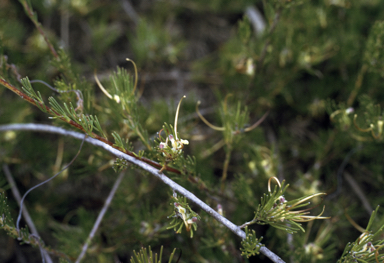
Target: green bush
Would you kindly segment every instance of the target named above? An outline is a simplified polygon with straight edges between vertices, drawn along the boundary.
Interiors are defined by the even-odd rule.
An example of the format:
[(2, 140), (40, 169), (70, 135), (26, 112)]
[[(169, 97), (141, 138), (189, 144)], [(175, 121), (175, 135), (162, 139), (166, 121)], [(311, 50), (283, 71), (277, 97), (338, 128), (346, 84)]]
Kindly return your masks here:
[[(384, 8), (380, 1), (339, 0), (335, 1), (210, 1), (146, 1), (36, 1), (2, 1), (0, 9), (0, 158), (2, 165), (0, 181), (0, 262), (42, 262), (122, 262), (333, 262), (378, 262), (383, 260), (382, 254), (384, 216), (379, 206), (384, 200), (382, 159), (383, 121), (381, 108), (384, 95), (382, 88), (384, 47), (382, 15)], [(30, 214), (19, 215), (19, 203), (25, 192), (23, 202)]]

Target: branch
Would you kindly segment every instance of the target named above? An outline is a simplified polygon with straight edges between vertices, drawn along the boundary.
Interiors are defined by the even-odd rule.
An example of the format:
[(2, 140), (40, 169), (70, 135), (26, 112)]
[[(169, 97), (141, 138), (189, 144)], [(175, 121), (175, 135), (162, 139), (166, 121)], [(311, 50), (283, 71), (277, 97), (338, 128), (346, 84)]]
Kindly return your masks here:
[[(241, 230), (239, 226), (236, 225), (221, 215), (197, 197), (186, 189), (170, 179), (162, 173), (159, 173), (159, 170), (148, 164), (129, 155), (122, 152), (103, 142), (93, 138), (87, 137), (85, 141), (93, 145), (100, 147), (116, 156), (118, 158), (124, 159), (150, 173), (162, 181), (169, 186), (175, 191), (186, 197), (219, 222), (225, 226), (242, 239), (246, 238), (245, 232)], [(24, 130), (44, 132), (60, 134), (82, 140), (84, 138), (84, 134), (49, 125), (37, 124), (11, 124), (7, 125), (0, 125), (0, 131), (15, 130)], [(281, 258), (265, 247), (262, 247), (259, 251), (274, 262), (282, 263), (284, 262)]]

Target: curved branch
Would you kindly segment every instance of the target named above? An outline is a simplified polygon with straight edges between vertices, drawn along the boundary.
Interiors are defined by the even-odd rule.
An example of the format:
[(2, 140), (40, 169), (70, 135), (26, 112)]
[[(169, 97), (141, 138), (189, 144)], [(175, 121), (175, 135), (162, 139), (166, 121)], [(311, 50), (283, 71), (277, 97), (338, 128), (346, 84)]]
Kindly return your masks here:
[[(221, 215), (192, 193), (169, 178), (164, 174), (159, 172), (159, 170), (152, 166), (146, 163), (120, 151), (105, 143), (99, 140), (88, 137), (84, 140), (93, 145), (100, 147), (116, 156), (116, 157), (124, 159), (150, 173), (177, 192), (184, 196), (197, 205), (203, 210), (219, 222), (225, 226), (242, 239), (246, 238), (245, 232), (241, 230), (239, 226), (236, 225)], [(29, 123), (31, 124), (18, 124), (0, 125), (0, 131), (15, 130), (24, 130), (54, 133), (72, 137), (80, 140), (84, 139), (84, 134), (82, 133), (66, 130), (62, 128), (49, 125)], [(282, 259), (266, 247), (262, 247), (259, 251), (274, 262), (285, 263)]]

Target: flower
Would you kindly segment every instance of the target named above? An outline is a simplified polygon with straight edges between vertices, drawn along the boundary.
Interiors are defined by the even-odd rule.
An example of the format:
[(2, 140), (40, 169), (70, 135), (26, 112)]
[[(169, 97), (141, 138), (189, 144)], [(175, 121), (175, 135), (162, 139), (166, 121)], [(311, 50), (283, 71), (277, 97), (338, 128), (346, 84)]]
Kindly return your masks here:
[[(279, 180), (275, 177), (271, 177), (268, 182), (268, 190), (269, 194), (265, 194), (261, 203), (256, 210), (254, 219), (241, 225), (240, 229), (255, 223), (262, 224), (269, 224), (274, 227), (287, 231), (289, 233), (293, 233), (299, 230), (305, 232), (299, 223), (312, 221), (316, 219), (327, 219), (330, 217), (323, 217), (324, 209), (319, 215), (311, 216), (308, 211), (315, 207), (299, 210), (293, 210), (305, 206), (309, 204), (308, 200), (317, 196), (325, 195), (325, 193), (319, 193), (313, 194), (289, 201), (283, 195), (288, 186), (289, 185), (284, 186), (284, 181), (281, 185)], [(274, 179), (278, 186), (272, 192), (270, 184), (272, 179)]]
[[(188, 145), (190, 141), (179, 138), (178, 139), (177, 128), (177, 124), (178, 118), (181, 102), (186, 96), (183, 96), (179, 102), (176, 112), (174, 126), (174, 134), (169, 134), (166, 138), (165, 142), (161, 141), (159, 144), (159, 148), (163, 155), (164, 156), (169, 160), (173, 160), (177, 158), (182, 152), (184, 145)], [(160, 134), (159, 132), (159, 137), (161, 140)], [(166, 132), (170, 132), (167, 129)]]
[[(304, 206), (310, 203), (303, 203), (317, 196), (325, 195), (325, 193), (315, 193), (317, 194), (312, 194), (308, 196), (299, 198), (288, 202), (283, 195), (278, 196), (275, 201), (274, 207), (270, 214), (270, 217), (274, 218), (276, 214), (282, 222), (286, 219), (290, 221), (299, 222), (307, 222), (312, 221), (316, 219), (329, 219), (329, 217), (320, 217), (324, 212), (325, 205), (323, 208), (323, 211), (317, 216), (308, 216), (309, 212), (308, 211), (313, 208), (306, 209), (302, 210), (294, 210), (292, 209)], [(268, 189), (271, 193), (270, 183), (273, 178), (278, 184), (281, 189), (281, 185), (279, 181), (276, 177), (271, 177), (268, 182)]]
[(189, 213), (187, 213), (187, 210), (178, 203), (174, 203), (175, 208), (176, 212), (176, 215), (180, 217), (184, 222), (186, 229), (189, 232), (191, 229), (192, 225), (197, 223), (198, 219), (197, 217), (193, 216)]

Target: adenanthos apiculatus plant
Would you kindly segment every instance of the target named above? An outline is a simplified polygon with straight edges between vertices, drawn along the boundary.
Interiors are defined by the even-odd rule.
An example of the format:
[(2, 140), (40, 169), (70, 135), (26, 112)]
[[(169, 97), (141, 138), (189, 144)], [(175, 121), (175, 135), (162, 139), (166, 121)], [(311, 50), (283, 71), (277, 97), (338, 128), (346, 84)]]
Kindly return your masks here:
[[(235, 97), (241, 99), (241, 110), (244, 111), (244, 105), (249, 105), (249, 110), (257, 110), (264, 105), (272, 105), (274, 117), (263, 128), (258, 131), (245, 135), (253, 138), (238, 140), (245, 137), (244, 131), (248, 126), (238, 128), (234, 137), (233, 150), (224, 143), (224, 131), (215, 132), (214, 136), (207, 136), (207, 141), (190, 148), (192, 154), (196, 154), (196, 178), (206, 182), (206, 187), (212, 191), (204, 193), (201, 188), (194, 188), (186, 180), (187, 176), (177, 178), (178, 182), (187, 188), (190, 188), (206, 202), (215, 203), (209, 200), (217, 197), (226, 209), (228, 218), (236, 219), (247, 213), (248, 209), (256, 210), (260, 196), (255, 195), (269, 194), (266, 187), (262, 187), (260, 178), (264, 176), (270, 177), (279, 174), (279, 178), (285, 177), (287, 182), (294, 183), (288, 178), (295, 177), (295, 188), (294, 198), (288, 198), (289, 187), (283, 197), (289, 200), (323, 191), (309, 191), (308, 184), (299, 181), (303, 179), (310, 181), (305, 175), (310, 174), (313, 181), (321, 182), (324, 178), (324, 189), (329, 189), (334, 187), (333, 173), (346, 152), (355, 147), (356, 140), (364, 141), (364, 151), (350, 159), (349, 169), (353, 172), (353, 177), (364, 190), (372, 190), (364, 192), (369, 203), (380, 203), (380, 195), (374, 195), (378, 188), (380, 192), (380, 183), (373, 184), (367, 189), (368, 184), (374, 182), (381, 182), (382, 167), (375, 157), (380, 158), (380, 140), (383, 136), (381, 131), (383, 123), (379, 117), (383, 114), (371, 115), (373, 118), (367, 118), (361, 103), (354, 103), (364, 93), (373, 98), (374, 105), (378, 102), (382, 101), (383, 93), (380, 87), (384, 70), (383, 63), (384, 21), (374, 21), (381, 18), (379, 1), (318, 1), (314, 4), (309, 1), (265, 1), (261, 4), (248, 6), (246, 13), (249, 18), (249, 22), (244, 20), (243, 25), (238, 26), (241, 32), (240, 37), (231, 34), (229, 41), (223, 40), (222, 30), (231, 27), (235, 21), (222, 21), (213, 24), (209, 21), (214, 27), (203, 27), (207, 30), (210, 39), (197, 39), (177, 24), (175, 29), (174, 25), (185, 11), (185, 7), (174, 6), (172, 1), (167, 1), (163, 11), (150, 13), (151, 21), (143, 23), (139, 20), (144, 20), (148, 13), (140, 12), (127, 23), (126, 16), (119, 16), (116, 10), (120, 12), (122, 8), (88, 5), (76, 6), (65, 4), (60, 7), (61, 15), (65, 18), (71, 17), (71, 24), (78, 21), (85, 15), (87, 28), (87, 32), (83, 48), (75, 49), (73, 43), (69, 46), (68, 37), (77, 36), (77, 28), (69, 27), (70, 32), (66, 32), (65, 27), (68, 23), (68, 18), (63, 20), (62, 36), (55, 37), (55, 30), (50, 30), (49, 38), (53, 45), (44, 46), (37, 31), (43, 32), (43, 25), (38, 23), (36, 14), (30, 6), (30, 2), (26, 0), (21, 0), (28, 14), (33, 20), (38, 30), (27, 30), (19, 25), (25, 25), (25, 19), (16, 16), (12, 17), (13, 12), (8, 12), (9, 5), (1, 10), (4, 19), (10, 18), (9, 22), (17, 22), (16, 27), (9, 23), (4, 26), (4, 47), (0, 52), (0, 65), (4, 65), (1, 58), (1, 54), (8, 54), (11, 60), (17, 59), (18, 66), (24, 72), (29, 71), (30, 76), (41, 76), (48, 81), (56, 78), (66, 84), (69, 89), (74, 88), (79, 89), (84, 95), (84, 110), (85, 118), (76, 118), (78, 122), (71, 118), (72, 114), (71, 100), (78, 117), (82, 117), (80, 110), (74, 103), (73, 93), (66, 97), (53, 95), (64, 111), (64, 114), (52, 115), (57, 119), (63, 116), (69, 117), (66, 121), (74, 121), (72, 127), (80, 127), (93, 138), (97, 138), (93, 133), (98, 134), (106, 140), (111, 139), (114, 150), (118, 148), (122, 151), (131, 151), (132, 142), (136, 146), (140, 145), (138, 131), (130, 129), (129, 125), (138, 123), (150, 129), (152, 134), (161, 129), (163, 121), (158, 124), (158, 120), (164, 120), (168, 113), (164, 104), (160, 101), (158, 106), (163, 107), (164, 111), (155, 112), (152, 103), (150, 108), (139, 107), (139, 116), (135, 113), (130, 114), (132, 119), (127, 118), (127, 114), (122, 112), (123, 97), (113, 88), (122, 86), (118, 83), (99, 78), (110, 96), (101, 98), (93, 94), (93, 81), (88, 78), (80, 78), (82, 72), (92, 72), (90, 68), (102, 62), (105, 68), (114, 63), (117, 53), (131, 54), (139, 61), (147, 76), (145, 85), (155, 85), (164, 83), (152, 83), (159, 76), (169, 76), (171, 81), (176, 77), (179, 84), (186, 80), (185, 84), (189, 84), (188, 79), (193, 76), (193, 80), (202, 81), (201, 86), (207, 86), (214, 83), (217, 97), (224, 98), (226, 92), (235, 92)], [(131, 207), (124, 203), (122, 198), (113, 200), (118, 204), (117, 216), (103, 222), (104, 226), (115, 226), (116, 220), (125, 223), (124, 227), (111, 230), (103, 231), (108, 241), (125, 236), (137, 226), (131, 220), (127, 221), (124, 217), (128, 215), (139, 215), (135, 217), (138, 223), (144, 216), (138, 212), (149, 209), (138, 204), (143, 200), (160, 209), (167, 205), (167, 201), (151, 198), (156, 198), (161, 194), (166, 195), (163, 187), (156, 187), (162, 178), (168, 179), (167, 175), (158, 174), (158, 170), (162, 169), (163, 165), (158, 164), (155, 169), (151, 169), (151, 176), (148, 180), (147, 172), (143, 175), (137, 175), (137, 179), (133, 181), (133, 188), (124, 187), (124, 191), (120, 192), (125, 201), (132, 200), (135, 205)], [(272, 227), (265, 227), (270, 238), (265, 245), (293, 262), (335, 262), (334, 257), (343, 253), (336, 253), (331, 260), (327, 260), (316, 258), (314, 253), (310, 253), (311, 257), (306, 260), (299, 260), (297, 256), (303, 252), (302, 244), (308, 244), (307, 250), (315, 251), (324, 247), (320, 245), (316, 248), (307, 242), (297, 242), (310, 235), (309, 240), (315, 235), (310, 233), (310, 224), (314, 225), (314, 232), (319, 228), (316, 220), (303, 225), (306, 233), (297, 233), (292, 236)], [(202, 239), (191, 241), (198, 246), (193, 247), (187, 246), (187, 253), (198, 256), (210, 254), (204, 260), (221, 262), (240, 261), (229, 248), (234, 238), (218, 233), (217, 228), (209, 228), (204, 217), (204, 222), (199, 222), (199, 227), (204, 227), (204, 231), (198, 231)], [(332, 242), (339, 249), (346, 240), (344, 233), (347, 229), (338, 214), (341, 207), (351, 204), (355, 215), (361, 221), (363, 217), (358, 201), (353, 199), (354, 191), (350, 188), (327, 206), (327, 211), (336, 211), (335, 220), (321, 220), (336, 226), (332, 233)], [(0, 91), (5, 95), (0, 105), (4, 118), (0, 118), (4, 122), (11, 122), (32, 120), (41, 120), (41, 118), (36, 119), (33, 111), (23, 105), (14, 103), (14, 98), (5, 91)], [(376, 251), (371, 251), (376, 244), (367, 242), (368, 233), (360, 238), (356, 244), (361, 246), (352, 251), (353, 256), (345, 261), (356, 262), (366, 261), (368, 252), (375, 252), (381, 247), (375, 247)], [(331, 116), (338, 124), (329, 126), (325, 112), (320, 112), (323, 105), (319, 105), (329, 98), (333, 98), (338, 104), (344, 103), (345, 107)], [(173, 54), (180, 53), (181, 47), (173, 39), (184, 40), (184, 38), (195, 42), (185, 43), (187, 47), (186, 52), (192, 56), (187, 56), (178, 61), (176, 55), (172, 64), (164, 63), (163, 54), (157, 50), (164, 50)], [(99, 259), (107, 257), (106, 261), (113, 261), (111, 250), (115, 249), (124, 250), (111, 244), (107, 252), (103, 247), (103, 241), (94, 245), (92, 251), (89, 255)], [(151, 149), (146, 148), (145, 154), (130, 152), (137, 158), (133, 161), (144, 160), (144, 157), (156, 159), (159, 155), (164, 161), (165, 157), (159, 149), (159, 145), (149, 141)], [(209, 43), (209, 50), (204, 49), (208, 56), (204, 56), (204, 60), (197, 61), (193, 67), (189, 67), (191, 58), (195, 54), (195, 49), (189, 49), (197, 40), (199, 44)], [(1, 150), (6, 149), (4, 162), (14, 162), (13, 150), (19, 151), (13, 146), (21, 140), (7, 139), (1, 142)], [(209, 11), (217, 22), (216, 16), (226, 10), (230, 12), (242, 9), (235, 5), (231, 6), (220, 5), (220, 0), (210, 6)], [(69, 52), (81, 60), (74, 63), (73, 71), (70, 71), (69, 56), (66, 60), (62, 51), (54, 52), (54, 47), (60, 46), (59, 40), (64, 44)], [(145, 222), (153, 226), (161, 220), (172, 212), (161, 209), (164, 214), (156, 213), (144, 215)], [(181, 153), (177, 158), (169, 162), (163, 171), (165, 174), (169, 168), (176, 168), (183, 172), (182, 167), (185, 154)], [(45, 20), (58, 12), (55, 8), (62, 4), (51, 6), (40, 6), (38, 14), (44, 16)], [(220, 182), (217, 177), (217, 173), (223, 171), (227, 166), (229, 171), (225, 182), (226, 188), (222, 195), (217, 196), (220, 186)], [(93, 159), (89, 158), (88, 163), (82, 162), (92, 172), (101, 157), (105, 157), (104, 161), (110, 160), (106, 164), (111, 165), (110, 156), (104, 155), (98, 155)], [(159, 239), (155, 235), (150, 240), (146, 235), (142, 240), (136, 240), (145, 246), (156, 244), (165, 240), (163, 234)], [(12, 68), (5, 66), (0, 69), (5, 69), (1, 75), (9, 83), (17, 83), (15, 78), (4, 72), (13, 73), (16, 66)], [(41, 95), (40, 102), (34, 105), (47, 112), (41, 103), (51, 107), (48, 102), (49, 91), (43, 93), (40, 88)], [(202, 153), (212, 154), (217, 147), (206, 149), (206, 145), (215, 145), (215, 146), (224, 147), (223, 151), (213, 158), (204, 158)], [(256, 30), (255, 16), (266, 22), (262, 34), (258, 30), (254, 35), (252, 25)], [(97, 124), (91, 119), (90, 113), (96, 114), (107, 137), (96, 129)], [(121, 45), (126, 40), (124, 35), (118, 34), (119, 30), (125, 30), (127, 25), (135, 35), (128, 33), (126, 37), (132, 45)], [(274, 202), (276, 211), (284, 210), (285, 200), (281, 198)], [(175, 136), (173, 141), (162, 132), (164, 138), (163, 143), (168, 140), (169, 151), (173, 148), (183, 151), (172, 145), (175, 141)], [(121, 158), (115, 164), (115, 168), (123, 170), (127, 163), (125, 159)], [(317, 105), (318, 101), (320, 110), (316, 114), (308, 114), (308, 109), (313, 105)], [(286, 237), (293, 237), (292, 243), (293, 249), (285, 251)], [(145, 187), (149, 196), (138, 195), (138, 199), (133, 199), (136, 193)], [(67, 242), (62, 244), (74, 244), (74, 239), (67, 233), (60, 235), (67, 238)], [(49, 170), (48, 156), (52, 156), (52, 152), (48, 151), (42, 160)], [(200, 8), (204, 9), (204, 5), (197, 4), (192, 11), (190, 17), (194, 22), (194, 12)], [(292, 2), (298, 2), (299, 6), (282, 11), (285, 4), (289, 6)], [(235, 196), (232, 186), (237, 183), (242, 185), (236, 189), (243, 195)], [(98, 170), (98, 175), (105, 177), (110, 176), (109, 180), (114, 176), (105, 171)], [(236, 113), (237, 101), (232, 107), (228, 101), (228, 112)], [(253, 167), (251, 175), (246, 168), (243, 159), (249, 162)], [(51, 63), (47, 64), (47, 52), (49, 48), (53, 54)], [(16, 47), (20, 47), (18, 40), (23, 35), (23, 54)], [(180, 125), (179, 130), (181, 138), (191, 141), (193, 137), (185, 137)], [(165, 26), (172, 31), (169, 38), (161, 29)], [(41, 146), (49, 145), (55, 138), (46, 138)], [(223, 159), (226, 152), (231, 164), (216, 161)], [(212, 123), (224, 127), (224, 121), (212, 119)], [(241, 221), (236, 222), (239, 224), (252, 220), (254, 213)], [(228, 205), (224, 198), (229, 196), (236, 205)], [(193, 199), (185, 193), (177, 193), (186, 196), (192, 208)], [(51, 223), (55, 218), (38, 213)], [(157, 93), (147, 92), (148, 98), (157, 98)], [(299, 180), (296, 175), (297, 171), (301, 171), (306, 174)], [(221, 253), (210, 253), (213, 244), (217, 244), (216, 251)], [(91, 59), (88, 55), (95, 52), (102, 55), (101, 57), (93, 56)], [(20, 139), (19, 132), (12, 131), (14, 138)], [(238, 178), (230, 176), (232, 172), (242, 174)], [(23, 183), (25, 187), (29, 187), (24, 180), (20, 181), (20, 176), (17, 184)], [(186, 261), (202, 260), (187, 256)], [(139, 173), (135, 168), (135, 175), (127, 177), (129, 181)], [(149, 42), (155, 45), (160, 45), (161, 49), (148, 45)], [(185, 237), (178, 234), (176, 243)], [(72, 12), (76, 12), (76, 21), (72, 20)], [(52, 201), (56, 200), (56, 193), (51, 193)], [(73, 181), (67, 181), (73, 183), (82, 178), (76, 176)], [(121, 157), (125, 155), (120, 154), (116, 151), (111, 153)], [(168, 237), (174, 235), (173, 231), (167, 231)], [(261, 117), (263, 113), (252, 112), (256, 119), (256, 113)], [(337, 179), (342, 178), (343, 174), (338, 172)], [(178, 217), (179, 221), (186, 227), (182, 218)], [(19, 117), (27, 113), (30, 118)], [(38, 86), (32, 85), (36, 91), (37, 98)], [(102, 185), (104, 190), (105, 183), (110, 181), (103, 180)], [(101, 112), (111, 115), (101, 117)], [(116, 17), (125, 19), (115, 22)], [(203, 241), (207, 237), (212, 239), (208, 242)], [(173, 248), (169, 239), (166, 244)], [(141, 48), (141, 52), (137, 52), (135, 47)], [(144, 54), (140, 62), (139, 53)], [(31, 145), (28, 141), (28, 147), (24, 150), (29, 150)], [(87, 176), (93, 175), (86, 169)], [(366, 32), (371, 34), (360, 34), (362, 30)], [(63, 104), (64, 101), (67, 105), (70, 113)], [(19, 166), (19, 163), (13, 163), (13, 167)], [(35, 58), (43, 61), (43, 66)], [(21, 85), (15, 84), (23, 92)], [(55, 87), (61, 90), (56, 81)], [(203, 217), (204, 213), (199, 210), (199, 214)], [(152, 28), (153, 21), (158, 24)], [(305, 209), (300, 207), (292, 210), (298, 210)], [(48, 43), (48, 37), (42, 36)], [(250, 197), (247, 203), (244, 197)], [(222, 227), (223, 231), (227, 231), (227, 227)], [(173, 19), (166, 19), (170, 14)], [(117, 31), (110, 26), (117, 26)], [(31, 201), (38, 200), (31, 196)], [(267, 248), (262, 246), (260, 252)], [(369, 12), (358, 12), (363, 9)], [(180, 39), (179, 30), (183, 33)], [(46, 128), (39, 130), (45, 133)], [(257, 132), (258, 137), (251, 135)], [(25, 172), (25, 161), (22, 168)], [(222, 40), (214, 40), (219, 36)], [(208, 212), (207, 217), (214, 214)], [(253, 76), (243, 76), (244, 73)], [(355, 120), (352, 108), (356, 114)], [(258, 153), (253, 153), (251, 147)], [(95, 152), (93, 147), (89, 152)], [(355, 241), (358, 235), (350, 241)], [(248, 249), (254, 249), (251, 244)], [(261, 11), (258, 16), (257, 8)], [(335, 12), (340, 16), (334, 17)], [(359, 72), (358, 68), (364, 64)], [(47, 115), (53, 113), (48, 110)], [(173, 125), (173, 121), (166, 121)], [(318, 195), (312, 199), (319, 199)], [(177, 212), (184, 212), (181, 208)], [(221, 239), (224, 243), (217, 243)], [(88, 39), (93, 41), (87, 44)], [(218, 101), (219, 108), (222, 102)], [(61, 124), (55, 121), (56, 126)], [(172, 211), (175, 205), (173, 200)], [(194, 238), (198, 237), (195, 231)], [(120, 5), (121, 1), (114, 3)], [(212, 246), (206, 248), (205, 244)], [(43, 204), (44, 208), (50, 207)], [(137, 20), (139, 22), (134, 29)], [(315, 79), (321, 77), (321, 81)], [(355, 80), (355, 88), (352, 87)], [(312, 215), (318, 215), (321, 211)], [(125, 244), (120, 242), (116, 245)], [(152, 40), (146, 42), (141, 40)], [(240, 235), (243, 240), (245, 236)], [(61, 109), (56, 105), (56, 109)], [(45, 25), (50, 27), (49, 23)], [(78, 85), (82, 83), (87, 85)], [(155, 118), (159, 116), (164, 118)]]
[[(258, 206), (253, 220), (242, 225), (240, 229), (255, 223), (263, 225), (268, 224), (274, 227), (285, 231), (289, 233), (294, 233), (300, 230), (305, 232), (300, 223), (312, 221), (318, 219), (328, 219), (331, 217), (322, 217), (325, 207), (323, 207), (323, 211), (318, 216), (310, 216), (308, 211), (314, 208), (309, 208), (301, 210), (293, 210), (309, 205), (307, 201), (317, 196), (325, 195), (325, 193), (317, 193), (302, 197), (289, 201), (285, 200), (284, 193), (289, 185), (284, 185), (284, 180), (282, 183), (275, 177), (271, 177), (268, 181), (268, 194), (264, 194), (264, 197), (261, 198), (261, 202)], [(270, 184), (272, 179), (276, 181), (277, 185), (272, 193)]]
[[(179, 156), (181, 160), (183, 146), (189, 142), (178, 137), (177, 130), (177, 122), (180, 106), (179, 104), (175, 120), (175, 129), (170, 125), (164, 125), (165, 128), (168, 127), (166, 131), (173, 135), (175, 140), (173, 141), (168, 137), (168, 146), (164, 148), (171, 152), (171, 157), (175, 159), (167, 160), (162, 151), (159, 155), (166, 160), (162, 165), (149, 159), (147, 159), (127, 150), (124, 142), (118, 134), (114, 132), (115, 144), (96, 134), (94, 130), (101, 129), (101, 125), (98, 125), (96, 117), (94, 119), (90, 118), (83, 118), (84, 121), (77, 120), (79, 117), (72, 105), (62, 107), (60, 104), (50, 100), (51, 108), (45, 105), (43, 100), (37, 93), (31, 97), (28, 94), (24, 93), (0, 77), (0, 83), (18, 95), (23, 99), (40, 108), (45, 112), (54, 116), (87, 134), (93, 139), (100, 142), (96, 145), (106, 144), (113, 148), (108, 150), (119, 156), (119, 152), (125, 153), (131, 157), (134, 157), (137, 161), (133, 160), (129, 162), (136, 163), (145, 170), (150, 171), (157, 176), (159, 171), (153, 172), (153, 168), (146, 165), (149, 164), (157, 169), (165, 170), (180, 174), (180, 171), (172, 167), (166, 166), (167, 162), (175, 161)], [(190, 232), (192, 237), (197, 227), (197, 222), (200, 218), (196, 213), (192, 211), (186, 201), (186, 197), (192, 200), (221, 223), (233, 231), (240, 237), (245, 238), (245, 233), (230, 221), (222, 217), (217, 213), (187, 190), (166, 178), (164, 182), (178, 191), (185, 194), (184, 200), (178, 197), (179, 202), (175, 202), (172, 204), (175, 208), (172, 220), (171, 227), (180, 232), (184, 226)], [(264, 247), (261, 252), (276, 262), (281, 262), (281, 259), (271, 251)], [(116, 75), (124, 83), (123, 70), (120, 70)], [(125, 169), (126, 163), (117, 164), (115, 169)], [(184, 160), (189, 160), (194, 163), (193, 158), (184, 158)], [(165, 143), (167, 140), (159, 141)], [(31, 92), (34, 90), (30, 87)], [(121, 99), (120, 103), (124, 102)], [(143, 161), (147, 164), (142, 164)]]

